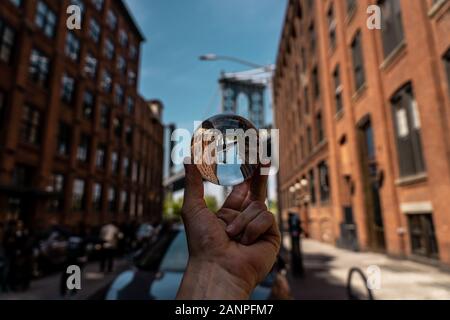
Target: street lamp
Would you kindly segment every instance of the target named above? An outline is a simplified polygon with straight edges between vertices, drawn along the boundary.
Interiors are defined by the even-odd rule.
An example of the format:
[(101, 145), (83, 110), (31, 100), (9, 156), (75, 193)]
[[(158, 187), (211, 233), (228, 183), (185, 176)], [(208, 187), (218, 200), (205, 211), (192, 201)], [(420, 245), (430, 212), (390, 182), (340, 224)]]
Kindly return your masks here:
[(231, 56), (221, 55), (217, 55), (212, 53), (208, 53), (208, 54), (201, 55), (198, 60), (205, 61), (212, 61), (225, 60), (234, 62), (248, 66), (254, 68), (258, 68), (256, 69), (262, 68), (268, 71), (272, 71), (272, 66), (265, 66), (261, 65), (242, 59)]
[(302, 179), (300, 182), (301, 186), (305, 188), (307, 187), (309, 183), (307, 179)]

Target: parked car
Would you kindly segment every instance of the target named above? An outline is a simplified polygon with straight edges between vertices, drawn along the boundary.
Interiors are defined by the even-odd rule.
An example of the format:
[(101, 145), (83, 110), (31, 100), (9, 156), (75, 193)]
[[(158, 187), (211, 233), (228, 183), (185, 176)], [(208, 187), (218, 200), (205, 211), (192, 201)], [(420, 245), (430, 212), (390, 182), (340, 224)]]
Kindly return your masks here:
[[(171, 230), (161, 235), (157, 241), (149, 248), (143, 251), (135, 259), (134, 266), (118, 275), (113, 282), (109, 285), (100, 293), (92, 299), (120, 300), (140, 300), (155, 299), (170, 300), (175, 299), (180, 284), (188, 261), (188, 248), (184, 229)], [(261, 300), (274, 298), (272, 289), (276, 284), (278, 277), (283, 271), (274, 268), (263, 282), (255, 288), (250, 299)]]
[(33, 272), (34, 276), (38, 276), (59, 270), (65, 263), (67, 255), (69, 233), (63, 230), (57, 229), (53, 229), (43, 234), (36, 243), (33, 250), (33, 262), (34, 260)]

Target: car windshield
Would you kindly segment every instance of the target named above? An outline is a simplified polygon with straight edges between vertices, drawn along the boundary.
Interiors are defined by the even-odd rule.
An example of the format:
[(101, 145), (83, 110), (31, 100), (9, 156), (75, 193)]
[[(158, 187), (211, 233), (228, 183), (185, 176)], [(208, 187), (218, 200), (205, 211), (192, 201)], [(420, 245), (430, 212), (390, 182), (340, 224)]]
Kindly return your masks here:
[(188, 254), (188, 249), (185, 232), (184, 231), (180, 231), (172, 242), (163, 259), (160, 266), (160, 271), (184, 272), (185, 271), (189, 255)]

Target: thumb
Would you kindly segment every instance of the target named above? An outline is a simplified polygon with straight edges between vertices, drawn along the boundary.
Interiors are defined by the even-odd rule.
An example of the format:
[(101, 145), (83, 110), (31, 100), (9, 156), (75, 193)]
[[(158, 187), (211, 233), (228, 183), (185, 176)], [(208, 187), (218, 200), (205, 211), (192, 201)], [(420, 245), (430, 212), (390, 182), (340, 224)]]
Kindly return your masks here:
[(186, 157), (184, 161), (185, 175), (185, 185), (183, 207), (183, 214), (185, 218), (188, 218), (200, 210), (206, 208), (206, 204), (204, 200), (204, 194), (203, 181), (202, 177), (195, 164), (191, 164), (191, 159)]

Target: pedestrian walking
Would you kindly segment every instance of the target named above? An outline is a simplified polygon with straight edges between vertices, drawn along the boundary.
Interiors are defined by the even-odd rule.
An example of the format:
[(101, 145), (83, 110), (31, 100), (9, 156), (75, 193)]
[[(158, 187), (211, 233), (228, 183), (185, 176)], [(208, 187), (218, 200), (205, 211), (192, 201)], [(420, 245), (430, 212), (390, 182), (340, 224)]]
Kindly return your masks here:
[(103, 243), (102, 246), (100, 264), (100, 271), (103, 272), (107, 271), (108, 272), (113, 272), (113, 267), (115, 255), (117, 248), (119, 237), (120, 232), (115, 223), (114, 222), (105, 225), (101, 228), (100, 233), (100, 237)]
[(294, 275), (300, 276), (304, 276), (304, 271), (303, 260), (300, 245), (301, 235), (302, 233), (301, 222), (297, 214), (289, 213), (289, 231), (291, 239), (291, 251), (292, 267)]

